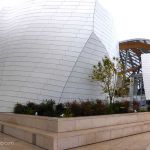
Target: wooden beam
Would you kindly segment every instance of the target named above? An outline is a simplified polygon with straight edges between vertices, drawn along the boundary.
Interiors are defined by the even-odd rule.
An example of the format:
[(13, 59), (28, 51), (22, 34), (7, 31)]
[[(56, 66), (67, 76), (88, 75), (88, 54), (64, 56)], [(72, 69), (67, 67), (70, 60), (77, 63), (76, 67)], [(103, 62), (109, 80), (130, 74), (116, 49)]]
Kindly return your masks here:
[(146, 50), (149, 52), (150, 52), (150, 44), (148, 44), (140, 42), (136, 41), (138, 42), (127, 41), (129, 42), (123, 42), (119, 44), (119, 49), (122, 50), (126, 50), (136, 48), (136, 49), (139, 48)]
[(136, 71), (141, 67), (139, 66), (131, 68), (130, 68), (125, 71), (127, 72), (131, 72), (129, 71), (135, 72)]

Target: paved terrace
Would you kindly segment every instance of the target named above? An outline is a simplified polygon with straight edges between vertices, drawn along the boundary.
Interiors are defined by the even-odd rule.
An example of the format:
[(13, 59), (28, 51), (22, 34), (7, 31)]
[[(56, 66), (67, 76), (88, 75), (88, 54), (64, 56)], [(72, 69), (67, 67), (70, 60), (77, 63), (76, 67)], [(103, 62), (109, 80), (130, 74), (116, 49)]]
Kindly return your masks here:
[(131, 136), (118, 139), (108, 141), (99, 143), (86, 146), (84, 146), (79, 148), (69, 149), (72, 150), (150, 150), (150, 132), (146, 132), (148, 133), (144, 133)]
[(0, 133), (0, 150), (44, 150), (40, 148), (31, 144), (25, 142), (20, 140), (7, 135), (2, 133)]
[[(81, 147), (79, 148), (69, 149), (72, 150), (150, 150), (150, 132), (148, 132), (146, 133), (140, 134), (132, 136), (122, 138), (109, 141), (99, 143), (86, 146)], [(45, 150), (38, 147), (28, 143), (22, 141), (12, 137), (5, 134), (0, 133), (0, 150)]]

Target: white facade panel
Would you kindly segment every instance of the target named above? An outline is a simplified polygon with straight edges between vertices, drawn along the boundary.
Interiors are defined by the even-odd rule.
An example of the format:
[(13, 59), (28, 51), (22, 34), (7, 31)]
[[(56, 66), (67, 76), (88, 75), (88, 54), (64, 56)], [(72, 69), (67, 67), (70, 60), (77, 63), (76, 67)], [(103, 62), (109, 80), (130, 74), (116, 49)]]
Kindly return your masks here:
[(113, 21), (111, 17), (108, 12), (106, 12), (104, 8), (98, 9), (101, 7), (99, 2), (101, 1), (99, 0), (97, 0), (96, 3), (95, 7), (94, 22), (94, 31), (95, 33), (98, 37), (100, 41), (104, 44), (106, 49), (107, 49), (108, 52), (110, 57), (114, 57), (119, 56), (119, 48), (118, 43), (115, 37), (115, 33), (113, 29), (112, 31), (113, 25)]
[(100, 60), (106, 55), (114, 56), (117, 52), (116, 45), (116, 41), (113, 40), (113, 36), (112, 21), (105, 10), (99, 5), (97, 0), (26, 0), (23, 4), (16, 8), (7, 8), (0, 11), (0, 102), (3, 107), (0, 111), (12, 111), (15, 103), (19, 102), (24, 103), (27, 101), (40, 102), (44, 99), (48, 99), (52, 98), (58, 102), (65, 102), (69, 100), (105, 98), (100, 88), (97, 83), (91, 81), (90, 77), (89, 77), (92, 71), (92, 66)]
[(142, 68), (143, 80), (144, 84), (145, 94), (147, 100), (150, 100), (150, 85), (149, 87), (150, 83), (150, 54), (143, 54), (141, 55), (142, 63)]

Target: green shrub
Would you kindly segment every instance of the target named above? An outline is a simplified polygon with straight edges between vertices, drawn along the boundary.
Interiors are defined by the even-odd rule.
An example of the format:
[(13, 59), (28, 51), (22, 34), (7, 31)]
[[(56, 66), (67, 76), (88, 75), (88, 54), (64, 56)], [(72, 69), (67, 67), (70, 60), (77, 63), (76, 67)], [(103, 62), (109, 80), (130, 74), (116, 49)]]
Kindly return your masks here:
[(26, 107), (25, 112), (25, 114), (34, 115), (35, 113), (35, 112), (32, 108), (28, 107)]
[[(60, 117), (69, 117), (88, 116), (98, 115), (109, 114), (124, 113), (128, 113), (129, 111), (129, 101), (123, 101), (119, 102), (117, 101), (111, 105), (107, 103), (104, 103), (104, 101), (98, 100), (77, 101), (69, 102), (62, 104), (64, 103), (55, 104), (55, 101), (53, 100), (46, 100), (39, 104), (36, 104), (32, 102), (28, 102), (26, 105), (18, 104), (18, 103), (16, 104), (14, 109), (14, 113), (24, 114), (28, 114), (33, 115), (37, 112), (40, 116)], [(133, 105), (133, 109), (139, 111), (140, 106), (138, 102), (134, 100)]]
[(21, 114), (25, 114), (26, 106), (22, 104), (17, 103), (14, 108), (14, 113)]
[(120, 112), (122, 109), (123, 108), (120, 102), (114, 102), (116, 103), (112, 104), (112, 113), (120, 113)]
[(65, 110), (65, 105), (62, 103), (58, 103), (60, 104), (57, 104), (55, 109), (56, 115), (56, 116), (60, 116), (60, 115), (64, 114)]
[(140, 109), (140, 105), (138, 101), (133, 101), (133, 110), (139, 111)]
[(88, 101), (90, 100), (86, 101), (82, 101), (81, 104), (81, 112), (82, 110), (81, 115), (84, 116), (90, 116), (94, 115), (94, 110), (95, 112), (94, 108), (94, 104), (95, 106), (94, 101)]
[(55, 101), (51, 100), (46, 100), (41, 103), (39, 104), (32, 103), (34, 102), (29, 102), (25, 105), (17, 103), (14, 108), (14, 113), (23, 114), (25, 114), (34, 115), (37, 111), (38, 115), (43, 116), (56, 116), (55, 107)]
[(67, 103), (65, 106), (65, 107), (63, 115), (65, 115), (62, 117), (73, 117), (74, 116), (71, 109)]
[(150, 106), (148, 106), (147, 109), (150, 113)]
[(119, 113), (128, 113), (129, 108), (130, 104), (129, 106), (129, 101), (122, 101), (121, 103), (120, 101), (120, 106)]
[(104, 102), (100, 100), (96, 100), (93, 106), (94, 111), (94, 115), (100, 115), (107, 114), (107, 111), (108, 107), (107, 103), (104, 103)]
[(55, 109), (55, 101), (53, 100), (46, 100), (44, 101), (40, 104), (38, 106), (38, 111), (37, 111), (39, 115), (44, 116), (52, 116), (52, 117), (56, 116)]
[[(70, 107), (70, 112), (73, 116), (77, 117), (78, 116), (82, 116), (82, 113), (81, 102), (73, 101), (74, 102), (69, 102), (65, 104), (66, 108), (69, 109)], [(67, 111), (68, 111), (68, 110), (67, 109)]]
[(113, 114), (124, 113), (128, 113), (129, 107), (129, 101), (117, 101), (111, 105), (108, 105), (108, 114)]
[(25, 113), (27, 114), (34, 115), (38, 110), (38, 105), (32, 102), (28, 102), (25, 107)]
[(140, 108), (139, 112), (147, 112), (147, 110), (143, 108)]
[(86, 101), (77, 101), (69, 102), (65, 104), (66, 109), (65, 112), (66, 110), (65, 115), (66, 113), (66, 112), (72, 116), (76, 117), (81, 116), (88, 116), (97, 115), (106, 114), (107, 112), (107, 108), (106, 104), (105, 104), (100, 100), (93, 101), (88, 100)]

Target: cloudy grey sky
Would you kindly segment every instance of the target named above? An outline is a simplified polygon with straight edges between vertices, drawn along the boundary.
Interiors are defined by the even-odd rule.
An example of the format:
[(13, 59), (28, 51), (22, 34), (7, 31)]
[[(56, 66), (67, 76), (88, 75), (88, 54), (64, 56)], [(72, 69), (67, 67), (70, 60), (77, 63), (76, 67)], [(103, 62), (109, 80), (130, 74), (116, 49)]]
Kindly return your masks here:
[(134, 38), (149, 38), (150, 40), (150, 0), (99, 0), (105, 9), (106, 9), (110, 12), (113, 17), (114, 22), (114, 26), (115, 26), (118, 39), (119, 40), (124, 40)]
[[(118, 40), (124, 40), (134, 38), (149, 38), (150, 40), (150, 0), (99, 0), (100, 2), (103, 6), (106, 9), (110, 12), (113, 18), (116, 32), (116, 37), (117, 35)], [(22, 0), (0, 0), (0, 9), (5, 6), (12, 6), (21, 3)]]

